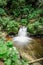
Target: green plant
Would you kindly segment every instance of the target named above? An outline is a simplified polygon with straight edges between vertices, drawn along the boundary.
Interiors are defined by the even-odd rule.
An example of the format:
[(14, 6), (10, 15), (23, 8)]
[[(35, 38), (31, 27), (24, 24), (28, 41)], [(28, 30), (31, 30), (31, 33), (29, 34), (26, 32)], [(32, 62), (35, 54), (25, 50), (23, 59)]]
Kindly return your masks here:
[(6, 31), (9, 33), (12, 32), (17, 33), (19, 28), (19, 23), (13, 20), (9, 22), (6, 27)]
[(14, 9), (12, 12), (14, 16), (15, 17), (19, 17), (20, 13), (19, 9), (17, 8), (18, 9)]
[(33, 23), (28, 24), (27, 29), (31, 34), (43, 34), (43, 23), (42, 25), (40, 21), (40, 20)]
[(9, 17), (0, 17), (0, 24), (2, 28), (2, 30), (8, 32), (8, 33), (12, 32), (17, 33), (19, 28), (19, 23), (14, 20), (13, 20)]
[(6, 6), (7, 4), (7, 0), (0, 0), (0, 6)]
[(4, 42), (5, 44), (4, 39), (0, 39), (0, 58), (4, 58), (8, 50), (6, 44), (5, 46)]
[(32, 8), (31, 4), (28, 6), (29, 5), (21, 6), (21, 13), (25, 14), (29, 14), (29, 11), (33, 9)]
[[(32, 19), (33, 20), (33, 19), (39, 19), (39, 18), (43, 18), (43, 0), (38, 0), (36, 1), (36, 0), (28, 0), (27, 2), (26, 0), (0, 0), (0, 27), (1, 29), (0, 30), (8, 32), (9, 34), (10, 32), (14, 32), (16, 34), (18, 32), (19, 26), (21, 24), (21, 25), (27, 25), (29, 20), (31, 20)], [(33, 24), (28, 25), (30, 31), (32, 30), (32, 33), (35, 33), (37, 34), (35, 28), (37, 25), (35, 25), (36, 23), (34, 23), (34, 25)], [(40, 23), (40, 26), (38, 25), (39, 27), (36, 28), (38, 29), (37, 32), (39, 32), (39, 31), (43, 33), (42, 31), (43, 27), (42, 27), (42, 23)], [(16, 21), (15, 20), (19, 19), (20, 16), (20, 19), (21, 19), (20, 24), (19, 24), (19, 22)], [(38, 28), (40, 28), (40, 30)], [(30, 26), (31, 25), (31, 27)], [(31, 30), (30, 29), (31, 28)], [(42, 21), (41, 21), (42, 22)], [(41, 29), (42, 28), (42, 29)]]
[(0, 24), (2, 28), (2, 30), (5, 30), (7, 25), (10, 20), (10, 17), (0, 17)]
[(0, 40), (0, 59), (4, 60), (4, 65), (25, 65), (26, 64), (27, 65), (28, 64), (26, 60), (26, 62), (20, 58), (19, 54), (17, 50), (13, 45), (13, 42), (11, 41), (7, 41), (6, 43), (5, 39), (4, 41), (2, 37)]
[(37, 10), (33, 10), (28, 16), (29, 19), (32, 19), (40, 17), (41, 12), (42, 14), (42, 9), (35, 9)]
[(27, 19), (21, 19), (21, 24), (23, 25), (27, 25), (28, 21), (27, 23)]
[(18, 0), (18, 2), (22, 3), (26, 1), (24, 0)]
[(0, 15), (5, 15), (6, 13), (4, 9), (2, 8), (0, 8)]

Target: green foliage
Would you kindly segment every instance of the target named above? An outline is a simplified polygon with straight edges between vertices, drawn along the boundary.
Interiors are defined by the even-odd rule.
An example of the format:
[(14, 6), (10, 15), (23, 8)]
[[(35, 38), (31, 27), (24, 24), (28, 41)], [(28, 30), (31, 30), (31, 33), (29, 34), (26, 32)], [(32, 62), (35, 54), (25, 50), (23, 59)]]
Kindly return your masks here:
[(31, 9), (31, 5), (27, 6), (29, 5), (24, 5), (26, 6), (21, 6), (21, 14), (27, 15), (28, 14), (30, 9)]
[(43, 34), (43, 23), (42, 25), (41, 21), (36, 21), (36, 22), (28, 24), (27, 28), (30, 33), (33, 34)]
[(35, 9), (37, 10), (33, 10), (28, 16), (29, 19), (33, 19), (41, 16), (39, 15), (41, 14), (43, 9)]
[(7, 0), (0, 0), (0, 6), (6, 6), (7, 4)]
[(6, 14), (4, 9), (2, 8), (0, 8), (0, 15), (5, 15)]
[(12, 45), (13, 42), (11, 41), (7, 41), (7, 46), (9, 47), (13, 47), (13, 43)]
[(10, 17), (0, 17), (0, 25), (1, 23), (4, 27), (10, 20)]
[(0, 17), (0, 24), (3, 30), (4, 29), (5, 29), (7, 25), (10, 20), (10, 17)]
[(8, 49), (3, 39), (0, 39), (0, 58), (4, 58), (6, 55), (8, 51)]
[(8, 32), (8, 33), (12, 32), (17, 33), (19, 28), (19, 23), (13, 20), (11, 21), (7, 24), (6, 29)]
[(4, 63), (6, 65), (11, 65), (11, 59), (7, 59)]
[[(25, 4), (25, 0), (12, 0), (11, 4), (12, 3), (12, 5), (11, 8), (15, 9), (14, 8), (19, 8), (19, 6), (24, 5)], [(14, 7), (14, 8), (13, 7)]]
[(19, 8), (18, 6), (10, 11), (12, 12), (10, 13), (14, 13), (12, 15), (15, 17), (17, 17), (21, 16), (22, 18), (23, 14), (25, 18), (25, 14), (27, 19), (27, 17), (31, 10), (32, 12), (32, 9), (35, 9), (30, 6), (32, 5), (27, 6), (29, 5), (21, 6), (19, 4)]
[(17, 0), (21, 3), (24, 3), (26, 1), (24, 0)]
[(4, 61), (4, 65), (23, 65), (27, 64), (25, 65), (29, 64), (23, 60), (22, 62), (22, 58), (21, 60), (19, 54), (17, 50), (13, 45), (13, 42), (11, 41), (7, 41), (7, 42), (1, 38), (0, 41), (0, 59), (3, 59)]
[(18, 17), (20, 14), (20, 12), (18, 8), (16, 10), (15, 8), (12, 12), (14, 16), (14, 17)]
[(11, 4), (12, 2), (12, 7), (16, 8), (17, 6), (18, 8), (19, 4), (17, 0), (12, 0)]
[[(27, 25), (28, 21), (32, 19), (39, 19), (40, 17), (43, 17), (43, 7), (42, 7), (43, 6), (43, 0), (37, 0), (37, 1), (36, 0), (28, 0), (27, 2), (26, 0), (0, 0), (0, 26), (2, 31), (4, 30), (5, 31), (7, 32), (10, 33), (10, 32), (14, 32), (16, 34), (18, 31), (20, 26), (20, 24), (22, 25)], [(37, 26), (37, 25), (35, 25), (36, 23), (28, 25), (33, 31), (32, 33), (36, 33), (36, 30), (39, 31), (39, 29), (38, 30), (36, 29), (36, 30), (34, 29), (34, 26)], [(19, 22), (15, 21), (16, 20), (16, 18), (19, 18), (20, 17), (21, 20), (20, 20), (20, 24), (19, 24)], [(43, 25), (40, 22), (41, 26)], [(15, 18), (15, 20), (14, 19)], [(31, 25), (31, 27), (30, 26)], [(40, 26), (38, 25), (40, 27)], [(4, 16), (5, 16), (5, 17)], [(10, 17), (11, 16), (11, 17)], [(38, 28), (38, 27), (37, 27)], [(42, 28), (42, 27), (41, 27)], [(35, 31), (34, 31), (35, 30)], [(40, 31), (41, 31), (41, 30)]]
[(9, 17), (0, 17), (0, 24), (2, 28), (2, 30), (8, 32), (8, 33), (12, 32), (17, 33), (19, 28), (19, 23), (14, 20), (10, 20), (12, 19)]
[(21, 23), (22, 25), (26, 25), (27, 23), (27, 19), (21, 19)]

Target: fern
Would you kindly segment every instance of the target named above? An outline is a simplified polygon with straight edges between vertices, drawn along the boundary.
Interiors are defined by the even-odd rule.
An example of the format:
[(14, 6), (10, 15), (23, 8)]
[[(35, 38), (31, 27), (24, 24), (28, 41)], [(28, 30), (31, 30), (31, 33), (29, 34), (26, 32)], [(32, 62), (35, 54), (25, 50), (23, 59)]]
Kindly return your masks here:
[(28, 24), (27, 29), (31, 34), (43, 34), (43, 25), (40, 19), (39, 21), (33, 22), (35, 23)]
[(0, 8), (0, 15), (5, 15), (6, 13), (4, 9), (2, 8)]
[[(25, 60), (20, 58), (20, 56), (18, 50), (13, 46), (13, 42), (11, 41), (6, 41), (1, 38), (0, 39), (0, 59), (3, 59), (4, 61), (4, 65), (28, 65), (28, 62)], [(10, 47), (10, 45), (11, 45), (11, 46)]]
[(7, 0), (0, 0), (0, 6), (6, 6), (7, 4)]

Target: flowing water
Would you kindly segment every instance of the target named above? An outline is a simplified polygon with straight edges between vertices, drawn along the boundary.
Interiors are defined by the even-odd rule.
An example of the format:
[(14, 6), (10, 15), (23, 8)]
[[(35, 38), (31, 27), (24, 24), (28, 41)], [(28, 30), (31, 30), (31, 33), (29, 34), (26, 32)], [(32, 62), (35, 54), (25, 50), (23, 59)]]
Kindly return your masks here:
[[(38, 58), (43, 57), (43, 51), (42, 53), (43, 49), (43, 38), (31, 38), (28, 36), (27, 35), (27, 28), (24, 26), (20, 28), (17, 36), (13, 38), (13, 42), (14, 40), (16, 47), (18, 45), (19, 46), (19, 50), (21, 50), (21, 51), (26, 53), (26, 54), (30, 55), (35, 58), (37, 57)], [(21, 47), (22, 46), (24, 47)]]
[[(29, 60), (32, 61), (34, 61), (35, 60), (43, 57), (43, 38), (39, 38), (33, 37), (35, 38), (29, 38), (31, 37), (27, 36), (27, 28), (23, 26), (23, 27), (20, 28), (17, 36), (12, 39), (13, 38), (7, 37), (7, 40), (13, 40), (14, 42), (14, 46), (16, 46), (17, 50), (18, 48), (19, 54), (23, 57), (24, 57)], [(43, 65), (43, 61), (42, 61), (39, 63), (35, 62), (37, 63), (35, 65)], [(22, 47), (21, 48), (21, 46), (22, 46)], [(40, 64), (40, 63), (41, 63), (42, 64)]]
[(20, 28), (17, 36), (13, 38), (13, 40), (16, 44), (17, 45), (23, 46), (26, 45), (32, 41), (32, 38), (28, 37), (27, 34), (27, 28), (24, 26)]
[[(35, 59), (43, 57), (43, 38), (31, 38), (28, 36), (27, 35), (27, 28), (24, 26), (20, 28), (17, 36), (13, 38), (13, 41), (16, 43), (14, 43), (18, 50), (19, 50), (20, 54), (27, 58), (28, 59), (32, 60)], [(21, 48), (21, 46), (22, 46), (22, 47)], [(42, 61), (42, 63), (43, 63), (43, 62)], [(37, 65), (37, 64), (36, 63), (36, 65)], [(40, 65), (40, 64), (39, 63), (39, 65)]]

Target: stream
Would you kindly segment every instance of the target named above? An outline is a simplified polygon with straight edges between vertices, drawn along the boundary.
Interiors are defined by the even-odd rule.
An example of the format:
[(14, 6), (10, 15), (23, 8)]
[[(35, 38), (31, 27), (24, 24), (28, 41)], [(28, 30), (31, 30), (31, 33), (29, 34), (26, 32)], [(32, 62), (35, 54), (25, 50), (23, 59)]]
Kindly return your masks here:
[[(32, 61), (43, 57), (43, 38), (32, 37), (33, 41), (28, 44), (23, 46), (24, 47), (18, 46), (17, 45), (14, 41), (14, 45), (18, 50), (22, 58), (23, 57), (24, 57), (28, 60)], [(12, 38), (8, 36), (7, 38), (6, 36), (7, 41), (10, 40), (14, 40)], [(43, 65), (43, 61), (40, 61), (41, 65)], [(39, 63), (38, 65), (40, 65)], [(37, 64), (36, 63), (36, 65), (37, 65)]]
[[(43, 39), (37, 38), (32, 38), (35, 40), (33, 41), (29, 44), (24, 46), (25, 47), (19, 47), (21, 46), (18, 47), (15, 45), (22, 57), (26, 58), (28, 60), (33, 61), (40, 58), (43, 58)], [(38, 64), (39, 65), (43, 65), (43, 61), (38, 62), (42, 64), (39, 64), (36, 62), (37, 64), (36, 65)]]
[[(13, 37), (14, 38), (7, 37), (7, 40), (13, 40), (14, 44), (14, 46), (18, 49), (19, 53), (21, 56), (22, 57), (23, 57), (31, 61), (41, 58), (43, 58), (43, 38), (40, 38), (27, 36), (27, 28), (23, 26), (23, 27), (20, 28), (17, 36)], [(43, 63), (41, 60), (40, 63)], [(38, 65), (40, 65), (39, 63)], [(36, 65), (37, 65), (37, 64), (36, 63)]]

